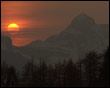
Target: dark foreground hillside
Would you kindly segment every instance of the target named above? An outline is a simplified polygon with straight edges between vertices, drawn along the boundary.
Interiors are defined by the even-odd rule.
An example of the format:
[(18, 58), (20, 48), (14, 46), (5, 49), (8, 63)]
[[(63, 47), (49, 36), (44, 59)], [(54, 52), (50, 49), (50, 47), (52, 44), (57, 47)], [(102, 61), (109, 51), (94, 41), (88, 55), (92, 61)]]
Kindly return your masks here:
[(35, 64), (33, 58), (29, 61), (27, 61), (27, 62), (23, 68), (21, 74), (17, 69), (16, 70), (14, 66), (11, 66), (7, 65), (4, 61), (1, 65), (1, 86), (4, 87), (84, 87), (82, 86), (89, 87), (108, 87), (109, 85), (109, 46), (106, 51), (104, 53), (100, 54), (99, 54), (94, 51), (92, 51), (85, 55), (85, 58), (81, 59), (76, 63), (72, 63), (74, 62), (70, 59), (72, 58), (68, 58), (68, 61), (58, 62), (57, 63), (53, 65), (49, 64), (46, 64), (46, 62), (42, 61), (41, 60), (39, 64)]

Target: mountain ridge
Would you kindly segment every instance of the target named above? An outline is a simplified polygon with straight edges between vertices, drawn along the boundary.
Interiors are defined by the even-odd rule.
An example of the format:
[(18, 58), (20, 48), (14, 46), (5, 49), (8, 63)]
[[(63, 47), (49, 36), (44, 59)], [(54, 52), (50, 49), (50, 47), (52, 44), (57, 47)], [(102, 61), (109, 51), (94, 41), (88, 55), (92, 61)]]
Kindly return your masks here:
[[(49, 58), (47, 57), (51, 58), (50, 57), (52, 58), (52, 56), (55, 57), (55, 53), (59, 53), (58, 55), (60, 56), (59, 54), (61, 54), (62, 55), (61, 57), (63, 57), (63, 53), (64, 52), (65, 52), (64, 55), (65, 57), (66, 53), (68, 58), (69, 56), (74, 59), (84, 55), (88, 52), (92, 50), (94, 50), (98, 52), (102, 52), (105, 49), (107, 45), (100, 36), (98, 32), (97, 30), (96, 32), (97, 27), (95, 26), (98, 24), (96, 24), (94, 19), (85, 14), (81, 14), (81, 15), (75, 17), (77, 18), (74, 18), (72, 22), (65, 30), (60, 33), (56, 35), (54, 35), (46, 39), (45, 41), (38, 45), (37, 44), (35, 45), (36, 44), (33, 45), (32, 43), (28, 44), (28, 47), (24, 47), (24, 50), (22, 47), (22, 49), (20, 48), (21, 51), (25, 52), (25, 54), (30, 54), (31, 52), (31, 56), (33, 56), (37, 58), (37, 56), (40, 57), (40, 56), (42, 57), (43, 56)], [(32, 52), (37, 52), (33, 54)], [(36, 48), (37, 49), (32, 49), (32, 48)], [(26, 51), (26, 52), (24, 51), (25, 49)], [(78, 22), (77, 20), (78, 18)], [(87, 25), (88, 24), (90, 25)], [(47, 51), (49, 52), (46, 52)], [(40, 54), (37, 54), (38, 53)], [(47, 60), (48, 62), (48, 59)]]
[[(71, 58), (75, 61), (78, 60), (79, 57), (83, 58), (85, 55), (87, 53), (92, 50), (95, 50), (97, 52), (103, 52), (104, 48), (105, 50), (109, 43), (109, 32), (108, 34), (109, 29), (109, 25), (102, 25), (96, 24), (94, 19), (89, 16), (85, 14), (81, 14), (81, 15), (75, 17), (69, 26), (63, 31), (60, 33), (56, 35), (54, 35), (48, 38), (44, 41), (38, 40), (34, 41), (27, 45), (22, 47), (15, 47), (14, 50), (19, 52), (23, 54), (23, 55), (32, 58), (30, 57), (34, 57), (37, 61), (40, 59), (47, 61), (49, 63), (54, 63), (58, 61), (59, 60), (63, 61), (65, 59)], [(99, 30), (100, 29), (102, 30)]]

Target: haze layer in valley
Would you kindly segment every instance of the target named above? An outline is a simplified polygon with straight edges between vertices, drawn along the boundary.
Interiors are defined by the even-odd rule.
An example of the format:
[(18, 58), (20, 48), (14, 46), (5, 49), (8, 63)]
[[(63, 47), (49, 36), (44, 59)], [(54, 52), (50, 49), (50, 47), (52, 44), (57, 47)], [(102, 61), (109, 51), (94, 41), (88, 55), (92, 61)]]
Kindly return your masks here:
[(20, 66), (25, 63), (27, 59), (32, 58), (37, 62), (40, 60), (44, 60), (48, 63), (55, 63), (58, 61), (62, 61), (67, 59), (72, 58), (73, 61), (77, 61), (79, 58), (83, 58), (87, 52), (88, 53), (89, 51), (93, 51), (93, 50), (99, 53), (104, 51), (107, 47), (109, 44), (109, 24), (96, 24), (94, 19), (93, 18), (89, 16), (84, 13), (77, 16), (73, 19), (71, 23), (65, 30), (60, 33), (56, 35), (54, 35), (46, 39), (45, 41), (37, 40), (25, 46), (21, 47), (14, 47), (10, 38), (2, 36), (1, 47), (2, 57), (2, 61), (4, 61), (4, 59), (7, 63), (15, 65)]

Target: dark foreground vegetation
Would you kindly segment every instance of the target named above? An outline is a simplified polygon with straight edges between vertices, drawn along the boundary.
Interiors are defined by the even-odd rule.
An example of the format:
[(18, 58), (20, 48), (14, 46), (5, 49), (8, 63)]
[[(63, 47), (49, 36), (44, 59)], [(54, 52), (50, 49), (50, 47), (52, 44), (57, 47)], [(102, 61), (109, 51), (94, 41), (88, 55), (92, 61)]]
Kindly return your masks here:
[(53, 65), (49, 64), (46, 64), (46, 62), (42, 61), (38, 64), (35, 64), (33, 59), (32, 59), (25, 64), (24, 68), (22, 68), (22, 72), (20, 73), (13, 67), (15, 66), (10, 66), (8, 65), (4, 62), (2, 62), (1, 67), (1, 86), (4, 87), (84, 87), (108, 87), (109, 85), (109, 47), (101, 54), (97, 54), (96, 52), (92, 51), (85, 55), (85, 58), (79, 60), (78, 62), (74, 63), (71, 59), (67, 58), (68, 61), (59, 62)]

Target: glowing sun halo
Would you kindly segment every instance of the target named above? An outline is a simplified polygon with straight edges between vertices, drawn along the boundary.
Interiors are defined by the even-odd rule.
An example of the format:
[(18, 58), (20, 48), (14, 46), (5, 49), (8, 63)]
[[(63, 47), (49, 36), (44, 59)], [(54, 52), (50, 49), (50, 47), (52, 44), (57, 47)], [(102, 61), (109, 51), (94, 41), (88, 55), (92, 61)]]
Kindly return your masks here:
[(19, 31), (19, 26), (17, 24), (13, 23), (11, 24), (9, 24), (8, 27), (8, 31)]

